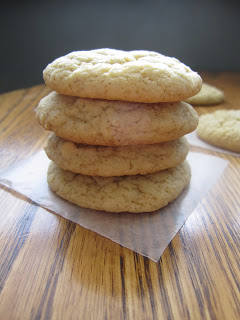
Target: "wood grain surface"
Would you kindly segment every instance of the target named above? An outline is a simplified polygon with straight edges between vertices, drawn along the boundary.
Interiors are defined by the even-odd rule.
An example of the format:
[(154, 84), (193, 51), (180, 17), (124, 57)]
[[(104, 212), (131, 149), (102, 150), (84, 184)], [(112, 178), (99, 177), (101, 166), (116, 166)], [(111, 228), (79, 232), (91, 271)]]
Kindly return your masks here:
[[(229, 166), (217, 183), (197, 207), (167, 248), (157, 264), (97, 234), (66, 220), (35, 205), (25, 197), (4, 187), (0, 189), (0, 319), (170, 319), (240, 319), (240, 273), (239, 268), (240, 200), (240, 158), (219, 154), (194, 147), (192, 150), (221, 156), (229, 161)], [(40, 99), (51, 91), (42, 85), (0, 95), (0, 170), (17, 161), (28, 157), (44, 147), (48, 133), (36, 122), (34, 110)], [(223, 108), (232, 109), (240, 109), (240, 73), (203, 73), (202, 76), (205, 81), (224, 90), (226, 97), (225, 102), (219, 106), (195, 108), (200, 114)]]

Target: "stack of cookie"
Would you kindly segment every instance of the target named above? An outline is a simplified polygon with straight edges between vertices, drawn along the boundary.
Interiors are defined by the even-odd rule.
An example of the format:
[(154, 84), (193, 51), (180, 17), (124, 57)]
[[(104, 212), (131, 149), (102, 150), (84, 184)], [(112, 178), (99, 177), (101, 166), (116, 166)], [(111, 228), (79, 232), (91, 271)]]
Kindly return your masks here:
[(199, 75), (177, 60), (154, 52), (144, 51), (135, 51), (127, 52), (111, 49), (100, 49), (96, 50), (73, 52), (52, 62), (44, 71), (45, 84), (54, 91), (40, 101), (37, 111), (37, 117), (40, 123), (45, 129), (53, 131), (49, 138), (45, 151), (51, 160), (48, 172), (48, 182), (51, 189), (58, 195), (82, 207), (113, 212), (149, 212), (159, 209), (175, 199), (189, 182), (191, 174), (190, 167), (185, 159), (188, 152), (188, 146), (184, 135), (193, 131), (198, 125), (198, 115), (189, 104), (181, 101), (196, 94), (201, 88), (201, 79)]

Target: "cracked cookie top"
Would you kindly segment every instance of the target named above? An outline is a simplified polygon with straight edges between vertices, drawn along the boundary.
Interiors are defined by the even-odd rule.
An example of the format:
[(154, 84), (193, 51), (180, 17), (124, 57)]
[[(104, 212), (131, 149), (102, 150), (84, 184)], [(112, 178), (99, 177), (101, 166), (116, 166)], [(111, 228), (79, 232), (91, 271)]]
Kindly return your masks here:
[(76, 51), (59, 58), (55, 60), (47, 66), (43, 73), (43, 75), (46, 85), (58, 93), (85, 98), (129, 101), (151, 103), (181, 101), (195, 95), (200, 91), (202, 82), (201, 77), (187, 66), (174, 58), (165, 56), (159, 53), (155, 52), (141, 50), (137, 51), (124, 51), (112, 49), (99, 49), (87, 51)]

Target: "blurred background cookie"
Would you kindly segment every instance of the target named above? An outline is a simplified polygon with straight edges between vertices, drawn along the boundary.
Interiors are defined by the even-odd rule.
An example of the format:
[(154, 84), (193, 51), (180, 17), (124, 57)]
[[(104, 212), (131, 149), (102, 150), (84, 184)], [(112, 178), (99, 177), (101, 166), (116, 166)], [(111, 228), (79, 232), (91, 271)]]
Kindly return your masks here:
[(197, 130), (197, 135), (203, 140), (215, 146), (223, 148), (232, 151), (236, 152), (240, 152), (240, 110), (217, 110), (215, 112), (200, 116), (199, 123)]
[(221, 90), (213, 86), (203, 82), (201, 90), (195, 95), (185, 100), (188, 103), (195, 105), (211, 105), (220, 104), (224, 99), (224, 92)]

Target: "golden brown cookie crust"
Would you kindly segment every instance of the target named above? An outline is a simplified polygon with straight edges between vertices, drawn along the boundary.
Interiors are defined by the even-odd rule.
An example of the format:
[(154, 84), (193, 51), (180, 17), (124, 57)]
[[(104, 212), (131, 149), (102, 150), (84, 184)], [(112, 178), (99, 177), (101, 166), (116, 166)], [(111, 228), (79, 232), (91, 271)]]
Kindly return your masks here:
[(184, 160), (188, 153), (188, 144), (185, 137), (180, 138), (180, 139), (159, 144), (128, 146), (116, 147), (94, 146), (78, 144), (59, 138), (53, 132), (49, 137), (45, 150), (49, 158), (64, 170), (68, 170), (73, 172), (91, 176), (101, 176), (105, 177), (142, 174), (141, 175), (162, 170), (176, 166)]
[(146, 175), (141, 175), (118, 177), (92, 177), (74, 173), (70, 171), (66, 171), (60, 168), (51, 161), (48, 171), (48, 183), (50, 187), (56, 194), (65, 199), (82, 207), (112, 212), (151, 212), (165, 206), (179, 196), (182, 191), (189, 183), (191, 175), (191, 170), (187, 160), (173, 168), (160, 171)]
[(150, 103), (179, 101), (184, 100), (198, 93), (201, 88), (202, 81), (200, 76), (184, 64), (174, 58), (168, 57), (158, 53), (149, 51), (124, 51), (112, 49), (99, 49), (87, 51), (76, 51), (55, 60), (47, 66), (43, 73), (44, 79), (47, 86), (58, 93), (85, 98), (115, 100)]
[(195, 110), (190, 105), (183, 102), (150, 104), (125, 102), (121, 101), (116, 101), (85, 99), (67, 96), (53, 92), (41, 100), (37, 109), (37, 117), (39, 122), (45, 129), (53, 131), (56, 135), (66, 140), (91, 145), (117, 146), (160, 143), (166, 141), (175, 140), (184, 135), (193, 131), (197, 127), (198, 121), (198, 116)]

